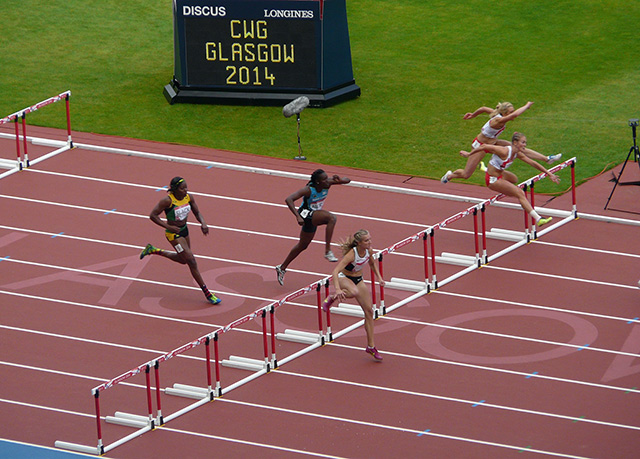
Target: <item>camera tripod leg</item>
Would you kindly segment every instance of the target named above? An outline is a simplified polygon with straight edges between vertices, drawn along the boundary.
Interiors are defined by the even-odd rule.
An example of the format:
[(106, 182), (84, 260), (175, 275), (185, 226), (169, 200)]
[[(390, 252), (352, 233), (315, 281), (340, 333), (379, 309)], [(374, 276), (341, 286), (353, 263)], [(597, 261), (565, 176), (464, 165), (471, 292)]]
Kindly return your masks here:
[[(618, 184), (621, 184), (620, 179), (628, 161), (632, 153), (634, 153), (634, 159), (638, 154), (638, 147), (634, 145), (630, 149), (617, 178), (616, 178), (614, 173), (614, 178), (615, 184), (603, 209), (606, 210)], [(640, 184), (640, 182), (636, 182), (632, 184)]]

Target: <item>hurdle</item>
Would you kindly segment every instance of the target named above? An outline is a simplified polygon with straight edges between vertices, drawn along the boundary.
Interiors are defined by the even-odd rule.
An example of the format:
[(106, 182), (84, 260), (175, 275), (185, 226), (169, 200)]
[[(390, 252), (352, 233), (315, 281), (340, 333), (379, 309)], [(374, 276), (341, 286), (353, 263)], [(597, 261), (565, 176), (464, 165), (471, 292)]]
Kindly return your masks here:
[[(463, 270), (445, 280), (448, 283), (482, 266), (499, 257), (535, 240), (540, 236), (570, 221), (578, 218), (575, 188), (575, 168), (576, 158), (574, 157), (551, 168), (549, 172), (554, 173), (567, 167), (571, 167), (572, 211), (556, 211), (552, 213), (556, 216), (562, 216), (562, 220), (541, 231), (538, 230), (532, 218), (524, 212), (524, 232), (495, 228), (487, 232), (486, 225), (485, 212), (489, 206), (506, 197), (502, 194), (498, 194), (452, 216), (401, 241), (382, 251), (384, 253), (391, 253), (408, 244), (422, 238), (424, 242), (424, 281), (420, 281), (398, 278), (393, 278), (386, 286), (411, 291), (418, 292), (423, 289), (429, 292), (439, 287), (436, 275), (436, 262), (454, 265), (465, 266)], [(436, 231), (444, 228), (471, 214), (474, 218), (474, 229), (473, 233), (475, 253), (470, 255), (444, 252), (440, 255), (436, 255), (435, 246), (435, 239)], [(486, 238), (501, 239), (515, 243), (491, 256), (487, 254)], [(533, 206), (535, 202), (534, 184), (544, 178), (546, 174), (542, 173), (518, 185), (521, 189), (529, 190), (529, 197)], [(478, 211), (481, 215), (481, 229), (478, 223)], [(482, 250), (480, 250), (480, 240), (482, 240)], [(441, 281), (440, 286), (445, 285)]]
[[(60, 441), (55, 442), (55, 447), (97, 455), (101, 455), (198, 407), (215, 400), (223, 395), (221, 366), (250, 371), (250, 375), (223, 388), (226, 393), (255, 379), (362, 326), (362, 319), (336, 332), (332, 331), (331, 312), (361, 318), (363, 314), (360, 306), (341, 304), (326, 311), (326, 323), (323, 319), (322, 288), (326, 299), (332, 275), (301, 288), (197, 339), (142, 364), (92, 389), (91, 394), (94, 399), (97, 440), (96, 447)], [(417, 280), (392, 277), (384, 286), (377, 284), (372, 272), (371, 286), (376, 318), (383, 316), (463, 276), (577, 218), (574, 167), (577, 159), (573, 158), (552, 168), (551, 173), (571, 166), (573, 207), (571, 211), (554, 211), (562, 220), (539, 231), (525, 218), (525, 231), (517, 235), (518, 241), (495, 254), (488, 255), (486, 240), (488, 234), (485, 217), (487, 208), (505, 196), (501, 194), (475, 204), (469, 208), (371, 255), (377, 261), (381, 276), (384, 272), (383, 261), (387, 256), (414, 242), (422, 241), (424, 278)], [(105, 422), (135, 428), (134, 432), (108, 445), (103, 440), (100, 396), (107, 390), (141, 373), (145, 374), (146, 413), (139, 414), (116, 411), (113, 416), (105, 416)], [(176, 383), (162, 390), (160, 384), (160, 365), (203, 344), (205, 348), (203, 386), (198, 386)], [(223, 335), (253, 320), (259, 320), (261, 325), (261, 358), (232, 355), (227, 359), (220, 360), (219, 341)], [(317, 314), (317, 331), (285, 329), (283, 333), (276, 333), (275, 312), (286, 304), (311, 292), (315, 293), (315, 307)], [(437, 232), (468, 216), (473, 216), (474, 224), (473, 234), (475, 253), (470, 255), (445, 252), (440, 256), (436, 255), (436, 236)], [(162, 414), (162, 392), (166, 394), (196, 400), (187, 406), (167, 416)], [(459, 261), (465, 268), (439, 282), (436, 276), (436, 265), (452, 259)], [(280, 360), (276, 354), (276, 339), (303, 344), (305, 347)], [(384, 303), (385, 290), (390, 288), (412, 291), (412, 295), (388, 307)], [(532, 201), (534, 184), (545, 177), (543, 173), (518, 185), (529, 189)], [(214, 343), (214, 357), (211, 356), (210, 345)], [(212, 362), (214, 363), (215, 385), (212, 376)], [(153, 368), (154, 384), (150, 383)], [(492, 232), (501, 233), (498, 229), (492, 228)], [(379, 298), (375, 293), (379, 285)]]
[[(0, 119), (0, 125), (13, 122), (15, 127), (15, 135), (0, 133), (0, 137), (11, 138), (15, 137), (16, 153), (16, 162), (14, 168), (11, 161), (3, 160), (1, 165), (8, 167), (10, 171), (1, 175), (0, 178), (15, 172), (27, 168), (36, 163), (74, 147), (71, 135), (70, 101), (71, 91), (69, 90), (49, 98), (4, 117)], [(28, 155), (28, 143), (26, 115), (62, 100), (65, 100), (66, 113), (67, 143), (58, 141), (40, 142), (45, 145), (59, 147), (58, 149), (34, 161), (30, 161)], [(22, 128), (22, 149), (21, 151), (20, 132), (20, 125)], [(30, 141), (34, 142), (33, 137)]]

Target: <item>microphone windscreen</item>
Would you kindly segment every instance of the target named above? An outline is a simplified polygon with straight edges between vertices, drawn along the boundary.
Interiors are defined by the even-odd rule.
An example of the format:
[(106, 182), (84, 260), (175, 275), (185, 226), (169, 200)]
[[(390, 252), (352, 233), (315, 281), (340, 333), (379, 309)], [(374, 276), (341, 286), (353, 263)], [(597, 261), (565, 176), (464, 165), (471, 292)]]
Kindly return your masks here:
[(294, 100), (289, 103), (283, 107), (283, 115), (287, 118), (299, 113), (307, 107), (310, 103), (309, 99), (305, 96), (301, 96)]

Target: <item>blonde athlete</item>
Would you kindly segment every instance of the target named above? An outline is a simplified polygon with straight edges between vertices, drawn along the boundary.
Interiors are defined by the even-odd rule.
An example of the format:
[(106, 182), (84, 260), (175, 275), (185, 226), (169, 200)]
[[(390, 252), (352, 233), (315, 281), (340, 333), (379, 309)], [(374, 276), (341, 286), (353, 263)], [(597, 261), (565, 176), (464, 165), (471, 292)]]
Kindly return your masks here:
[[(198, 269), (196, 260), (191, 250), (187, 219), (188, 215), (192, 211), (197, 220), (201, 223), (201, 230), (204, 235), (208, 235), (209, 229), (193, 197), (189, 194), (186, 181), (181, 177), (174, 177), (171, 181), (167, 196), (161, 199), (150, 213), (150, 219), (156, 224), (165, 229), (165, 236), (176, 251), (171, 252), (160, 249), (148, 244), (140, 255), (140, 260), (148, 255), (159, 255), (181, 264), (187, 264), (193, 277), (202, 290), (207, 300), (214, 305), (222, 301), (207, 288)], [(166, 217), (166, 222), (159, 217), (163, 211)]]
[(517, 181), (516, 175), (506, 170), (513, 162), (517, 158), (546, 174), (554, 183), (559, 183), (560, 178), (550, 172), (545, 168), (525, 155), (527, 142), (526, 137), (522, 134), (517, 132), (513, 134), (511, 145), (507, 146), (489, 145), (481, 145), (475, 148), (470, 152), (460, 151), (461, 156), (469, 158), (475, 155), (483, 155), (487, 152), (492, 154), (485, 176), (485, 184), (492, 190), (518, 199), (523, 208), (535, 221), (538, 226), (546, 224), (552, 220), (551, 217), (543, 218), (535, 211), (529, 202), (523, 190), (516, 185)]
[[(482, 113), (490, 114), (490, 118), (485, 124), (476, 138), (472, 141), (472, 147), (475, 148), (482, 144), (487, 145), (495, 145), (508, 146), (510, 142), (497, 138), (505, 129), (507, 123), (522, 114), (532, 106), (533, 102), (529, 102), (516, 110), (510, 102), (501, 102), (494, 109), (484, 106), (471, 113), (466, 113), (463, 118), (466, 120), (474, 118)], [(484, 151), (484, 153), (472, 156), (468, 159), (464, 169), (460, 169), (453, 171), (449, 171), (441, 178), (441, 182), (445, 184), (454, 179), (468, 179), (473, 174), (478, 164), (482, 164), (482, 170), (486, 170), (483, 163), (481, 162), (484, 156), (489, 151)], [(547, 156), (541, 154), (536, 151), (527, 148), (524, 152), (526, 156), (537, 161), (546, 161), (549, 165), (560, 159), (562, 154)]]
[(367, 346), (365, 351), (379, 361), (384, 360), (374, 345), (374, 320), (372, 300), (369, 290), (363, 281), (362, 270), (366, 265), (372, 267), (379, 284), (384, 286), (385, 282), (381, 277), (378, 267), (371, 256), (371, 236), (367, 230), (359, 230), (340, 246), (344, 255), (333, 271), (333, 281), (336, 293), (327, 297), (324, 301), (322, 307), (326, 312), (335, 300), (343, 300), (347, 298), (355, 298), (363, 310), (365, 317), (365, 329), (367, 337)]

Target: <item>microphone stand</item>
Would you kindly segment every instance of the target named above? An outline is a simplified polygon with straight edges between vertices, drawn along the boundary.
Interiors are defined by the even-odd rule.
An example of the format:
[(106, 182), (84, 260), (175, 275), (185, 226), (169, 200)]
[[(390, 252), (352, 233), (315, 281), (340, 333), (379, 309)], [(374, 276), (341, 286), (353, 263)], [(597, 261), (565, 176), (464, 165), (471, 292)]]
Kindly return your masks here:
[(298, 150), (298, 155), (293, 159), (298, 160), (306, 160), (306, 156), (302, 155), (302, 150), (300, 136), (300, 113), (296, 113), (297, 119), (297, 130)]

